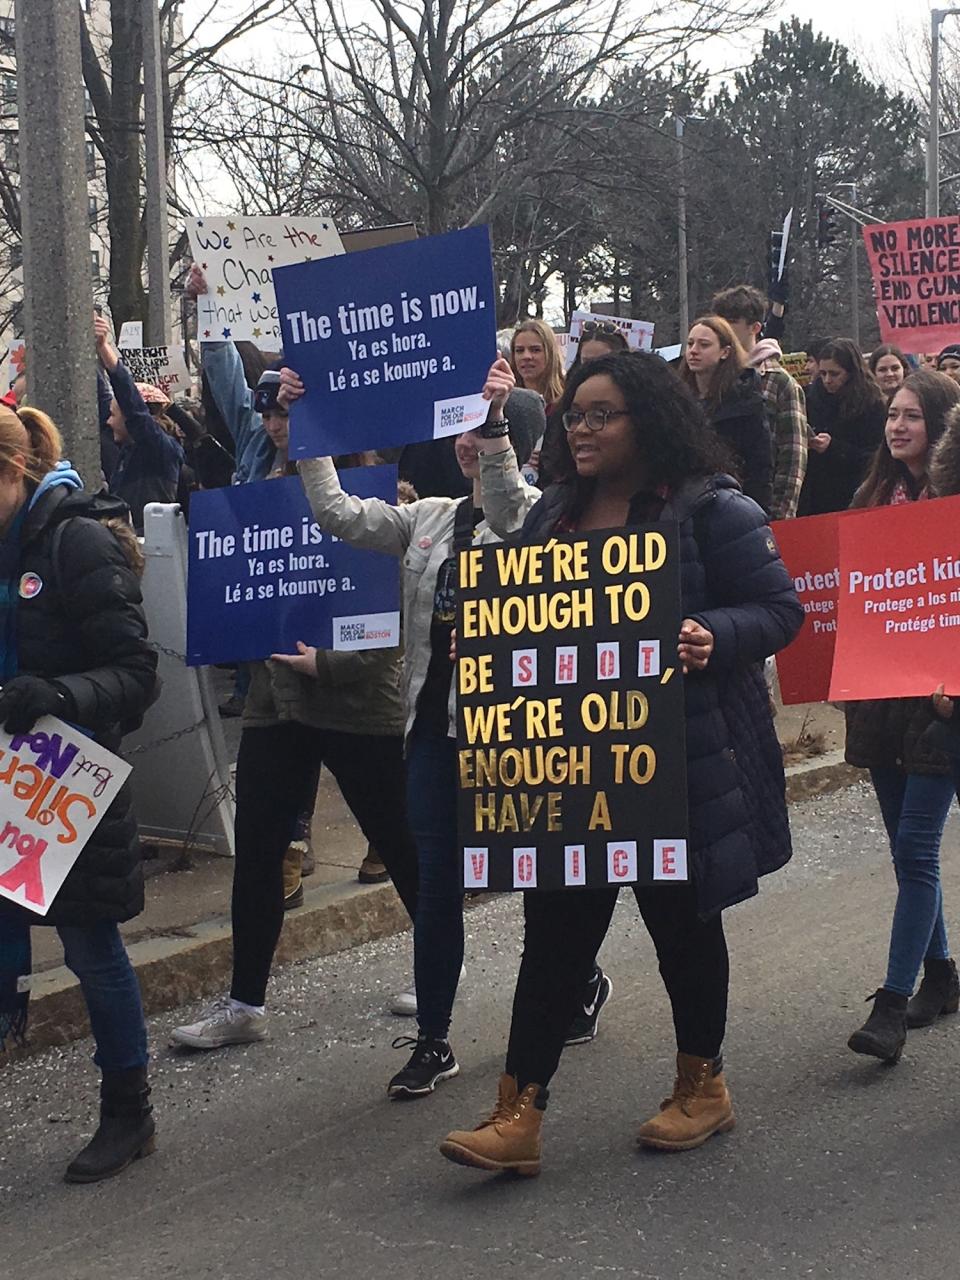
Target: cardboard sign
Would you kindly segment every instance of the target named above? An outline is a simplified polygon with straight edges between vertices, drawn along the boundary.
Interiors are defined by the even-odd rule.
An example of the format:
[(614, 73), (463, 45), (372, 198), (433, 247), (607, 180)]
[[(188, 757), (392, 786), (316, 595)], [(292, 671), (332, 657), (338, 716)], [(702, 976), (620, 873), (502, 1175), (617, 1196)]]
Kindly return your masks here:
[(787, 259), (787, 255), (794, 210), (791, 207), (784, 219), (781, 232), (781, 240), (777, 274), (777, 282), (782, 281)]
[(806, 372), (807, 352), (792, 352), (783, 354), (780, 361), (781, 366), (802, 386), (809, 385), (810, 379)]
[(307, 394), (291, 408), (290, 457), (322, 456), (396, 446), (468, 431), (485, 419), (489, 407), (479, 394), (496, 353), (495, 300), (489, 230), (479, 227), (278, 270), (274, 275), (287, 363), (302, 376)]
[(580, 337), (584, 322), (593, 320), (599, 324), (613, 324), (624, 336), (630, 350), (653, 351), (654, 323), (615, 316), (593, 314), (587, 311), (576, 310), (572, 313), (570, 318), (569, 339), (564, 352), (567, 370), (571, 367), (576, 357), (579, 347)]
[(268, 350), (280, 349), (280, 330), (272, 274), (273, 268), (344, 253), (336, 227), (330, 218), (270, 217), (246, 217), (237, 214), (228, 218), (208, 217), (187, 219), (186, 227), (193, 256), (205, 274), (209, 292), (197, 298), (199, 341), (251, 341)]
[(122, 324), (118, 342), (118, 349), (122, 350), (126, 348), (143, 348), (143, 321), (127, 321)]
[[(346, 651), (399, 645), (399, 564), (395, 557), (358, 549), (320, 530), (314, 521), (298, 476), (195, 493), (190, 510), (187, 640), (188, 665), (261, 659), (273, 653), (296, 653), (297, 640), (324, 649)], [(396, 467), (344, 468), (340, 479), (346, 491), (363, 498), (376, 497), (395, 505), (398, 496)]]
[(929, 696), (943, 682), (949, 695), (960, 694), (960, 560), (956, 533), (960, 519), (960, 496), (879, 508), (839, 521), (840, 579), (837, 639), (829, 698), (835, 700)]
[(137, 382), (149, 383), (157, 387), (171, 399), (189, 393), (191, 386), (183, 346), (162, 346), (148, 348), (118, 347), (122, 361)]
[(774, 522), (771, 527), (805, 613), (803, 626), (791, 644), (775, 656), (784, 705), (821, 702), (828, 699), (837, 633), (837, 607), (840, 579), (838, 533), (839, 515), (831, 514)]
[(459, 831), (464, 887), (496, 890), (592, 887), (687, 880), (687, 816), (683, 677), (678, 667), (677, 646), (681, 617), (677, 531), (667, 524), (552, 538), (546, 544), (492, 545), (467, 550), (460, 555), (457, 634)]
[(919, 354), (939, 350), (947, 344), (960, 341), (960, 217), (954, 216), (910, 220), (863, 227), (863, 234), (873, 279), (881, 342), (894, 344), (907, 353)]
[(85, 735), (83, 731), (51, 717), (41, 717), (29, 734), (12, 736), (0, 731), (0, 895), (41, 916), (46, 915), (62, 884), (131, 771), (130, 766)]

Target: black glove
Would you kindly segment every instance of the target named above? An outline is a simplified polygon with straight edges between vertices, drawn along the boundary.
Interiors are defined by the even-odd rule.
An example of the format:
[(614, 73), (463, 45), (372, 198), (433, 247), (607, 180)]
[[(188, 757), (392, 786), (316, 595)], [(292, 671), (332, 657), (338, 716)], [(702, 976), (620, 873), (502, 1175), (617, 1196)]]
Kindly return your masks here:
[(0, 688), (0, 722), (7, 734), (28, 734), (38, 719), (47, 714), (70, 720), (76, 713), (73, 698), (53, 682), (32, 675), (22, 675), (14, 677)]
[(785, 263), (783, 275), (779, 281), (771, 281), (768, 291), (769, 300), (773, 303), (778, 303), (785, 306), (788, 302), (789, 298), (789, 289), (788, 268)]

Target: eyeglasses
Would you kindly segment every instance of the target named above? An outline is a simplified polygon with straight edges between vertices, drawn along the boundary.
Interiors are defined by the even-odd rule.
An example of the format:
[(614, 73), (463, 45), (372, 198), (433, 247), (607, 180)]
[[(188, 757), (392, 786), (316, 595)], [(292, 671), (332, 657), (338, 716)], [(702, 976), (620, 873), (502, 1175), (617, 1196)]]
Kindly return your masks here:
[(615, 335), (621, 332), (619, 327), (614, 323), (610, 321), (603, 321), (592, 320), (588, 321), (584, 321), (581, 328), (581, 337), (588, 337), (597, 334)]
[(628, 416), (628, 411), (614, 411), (603, 409), (593, 409), (585, 412), (570, 410), (563, 413), (562, 420), (565, 431), (569, 433), (573, 431), (582, 423), (591, 431), (596, 432), (603, 430), (611, 419)]

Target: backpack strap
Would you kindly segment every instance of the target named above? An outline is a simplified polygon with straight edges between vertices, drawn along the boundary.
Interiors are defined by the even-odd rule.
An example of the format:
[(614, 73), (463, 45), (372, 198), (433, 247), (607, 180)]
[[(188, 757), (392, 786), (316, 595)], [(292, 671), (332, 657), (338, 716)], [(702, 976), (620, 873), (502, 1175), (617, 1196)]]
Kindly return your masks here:
[(474, 531), (473, 508), (473, 498), (472, 494), (463, 498), (457, 505), (455, 516), (453, 548), (456, 555), (463, 551), (468, 549), (473, 545)]

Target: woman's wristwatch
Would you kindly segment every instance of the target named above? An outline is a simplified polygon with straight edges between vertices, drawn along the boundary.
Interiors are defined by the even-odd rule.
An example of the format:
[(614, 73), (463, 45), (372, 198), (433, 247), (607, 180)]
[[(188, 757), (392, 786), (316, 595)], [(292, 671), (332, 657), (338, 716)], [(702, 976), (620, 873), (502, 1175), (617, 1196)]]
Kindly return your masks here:
[(479, 427), (479, 434), (482, 439), (499, 439), (509, 434), (509, 422), (504, 418), (494, 421), (486, 421)]

